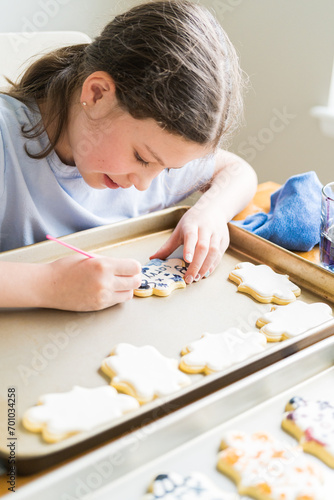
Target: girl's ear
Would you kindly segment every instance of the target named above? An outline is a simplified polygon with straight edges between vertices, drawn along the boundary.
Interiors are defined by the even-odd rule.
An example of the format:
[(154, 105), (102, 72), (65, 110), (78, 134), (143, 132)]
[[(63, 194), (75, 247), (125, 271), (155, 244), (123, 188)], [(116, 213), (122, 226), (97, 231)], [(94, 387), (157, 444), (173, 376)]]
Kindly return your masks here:
[(116, 94), (116, 87), (113, 79), (108, 73), (101, 71), (97, 71), (88, 76), (83, 83), (81, 91), (80, 100), (81, 105), (83, 106), (85, 111), (91, 119), (100, 119), (108, 116), (117, 103)]

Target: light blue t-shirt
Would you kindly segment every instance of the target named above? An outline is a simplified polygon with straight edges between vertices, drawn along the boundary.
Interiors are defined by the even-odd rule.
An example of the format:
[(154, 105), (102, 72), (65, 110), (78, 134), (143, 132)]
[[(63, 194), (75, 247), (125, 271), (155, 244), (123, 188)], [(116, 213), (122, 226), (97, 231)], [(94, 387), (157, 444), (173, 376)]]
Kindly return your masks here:
[(45, 234), (60, 236), (125, 219), (168, 207), (180, 201), (210, 181), (214, 171), (215, 162), (213, 155), (189, 163), (182, 168), (162, 172), (146, 191), (139, 191), (134, 188), (111, 190), (97, 190), (86, 184), (76, 167), (63, 164), (54, 151), (47, 158), (40, 160), (31, 159), (25, 152), (24, 145), (28, 147), (29, 152), (39, 152), (48, 144), (48, 138), (46, 133), (37, 139), (27, 139), (22, 136), (21, 127), (29, 128), (39, 120), (40, 116), (37, 107), (35, 112), (16, 99), (0, 94), (0, 252), (45, 240)]

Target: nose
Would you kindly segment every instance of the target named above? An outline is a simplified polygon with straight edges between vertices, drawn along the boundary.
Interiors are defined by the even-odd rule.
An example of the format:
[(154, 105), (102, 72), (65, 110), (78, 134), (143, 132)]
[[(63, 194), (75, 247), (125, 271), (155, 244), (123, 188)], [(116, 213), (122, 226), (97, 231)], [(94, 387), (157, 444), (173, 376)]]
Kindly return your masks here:
[[(130, 174), (128, 177), (130, 182), (134, 185), (136, 189), (140, 191), (144, 191), (148, 189), (150, 186), (153, 180), (160, 172), (151, 172), (145, 171), (145, 172), (138, 174), (139, 173), (134, 174)], [(150, 168), (148, 167), (147, 171)]]

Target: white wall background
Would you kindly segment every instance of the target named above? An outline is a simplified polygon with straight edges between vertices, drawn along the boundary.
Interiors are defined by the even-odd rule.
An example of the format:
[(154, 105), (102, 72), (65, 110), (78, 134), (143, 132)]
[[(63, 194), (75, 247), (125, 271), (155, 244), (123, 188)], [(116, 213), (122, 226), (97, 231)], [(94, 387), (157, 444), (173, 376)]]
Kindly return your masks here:
[[(233, 150), (250, 161), (257, 171), (260, 181), (271, 179), (281, 183), (294, 174), (315, 170), (323, 184), (334, 180), (334, 138), (327, 138), (321, 134), (317, 120), (309, 115), (310, 108), (316, 105), (327, 105), (327, 100), (334, 54), (334, 2), (330, 0), (202, 0), (206, 5), (214, 8), (217, 15), (237, 49), (243, 70), (249, 75), (252, 87), (246, 98), (246, 125), (234, 140)], [(289, 116), (282, 121), (277, 118), (285, 109)]]
[[(334, 140), (321, 134), (317, 121), (309, 115), (309, 109), (316, 105), (326, 105), (334, 53), (334, 2), (330, 0), (200, 0), (214, 11), (236, 47), (243, 68), (250, 77), (251, 87), (246, 97), (246, 124), (234, 139), (231, 149), (249, 161), (257, 171), (260, 181), (272, 180), (282, 183), (293, 174), (315, 170), (323, 183), (334, 180)], [(21, 31), (77, 30), (85, 32), (92, 37), (117, 13), (138, 2), (138, 0), (14, 0), (0, 0), (0, 32)]]

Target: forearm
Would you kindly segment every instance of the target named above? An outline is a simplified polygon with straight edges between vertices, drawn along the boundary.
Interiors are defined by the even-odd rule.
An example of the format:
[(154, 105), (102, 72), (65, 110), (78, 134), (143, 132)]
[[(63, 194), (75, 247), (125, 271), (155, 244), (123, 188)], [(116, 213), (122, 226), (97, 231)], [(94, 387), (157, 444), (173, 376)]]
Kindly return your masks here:
[(0, 261), (0, 307), (43, 307), (43, 283), (45, 282), (47, 274), (47, 266), (44, 264), (18, 263), (14, 262), (6, 262)]
[(246, 162), (239, 157), (231, 153), (224, 151), (220, 151), (217, 155), (215, 173), (209, 187), (199, 200), (199, 207), (210, 206), (215, 212), (221, 214), (227, 223), (237, 214), (247, 206), (255, 195), (257, 186), (257, 177), (252, 167)]

